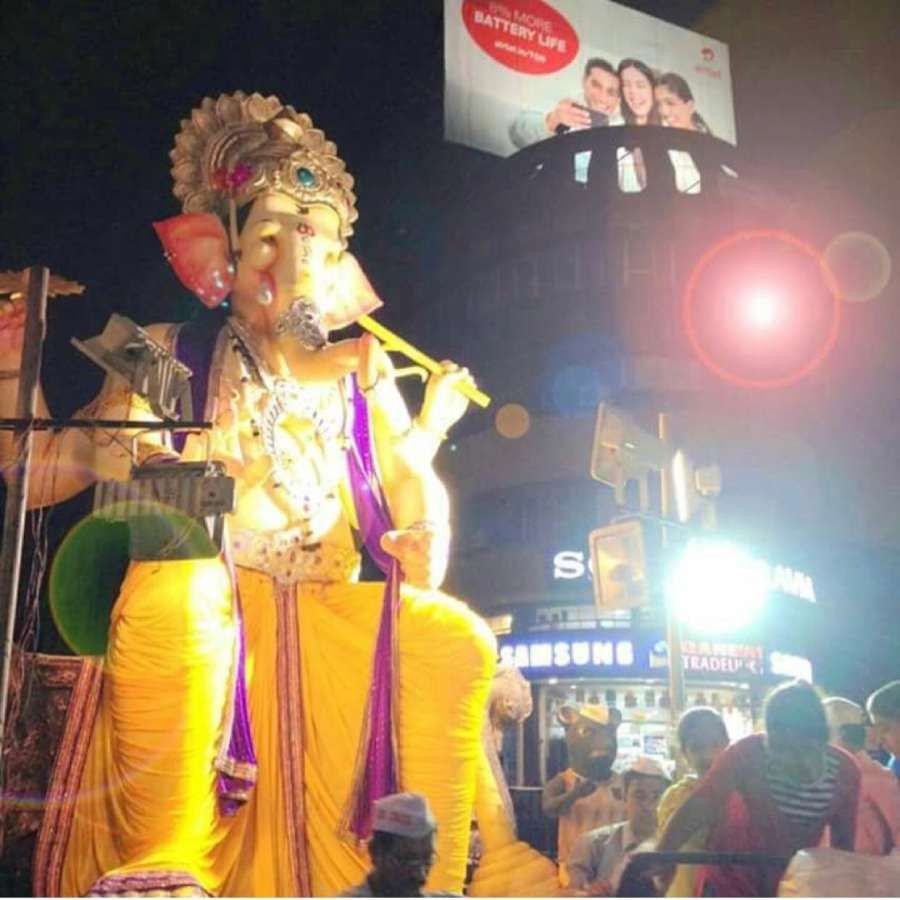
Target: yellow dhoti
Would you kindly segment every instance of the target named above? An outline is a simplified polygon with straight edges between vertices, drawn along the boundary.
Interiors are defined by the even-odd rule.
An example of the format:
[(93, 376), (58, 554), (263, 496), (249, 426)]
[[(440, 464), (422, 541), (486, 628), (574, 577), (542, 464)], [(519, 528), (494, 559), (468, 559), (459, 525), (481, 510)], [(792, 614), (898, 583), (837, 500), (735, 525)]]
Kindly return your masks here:
[[(235, 627), (230, 581), (219, 560), (132, 564), (114, 610), (100, 699), (62, 859), (59, 889), (65, 895), (82, 895), (95, 886), (104, 892), (132, 890), (229, 895), (297, 895), (304, 872), (314, 895), (336, 894), (365, 877), (365, 853), (340, 841), (337, 827), (351, 784), (370, 681), (374, 641), (381, 609), (382, 585), (349, 583), (307, 584), (279, 588), (270, 576), (248, 569), (238, 569), (245, 638), (251, 726), (258, 758), (258, 781), (247, 802), (232, 818), (221, 815), (216, 802), (214, 760), (223, 738), (232, 673)], [(478, 769), (482, 762), (481, 726), (495, 656), (494, 639), (483, 621), (460, 602), (440, 593), (403, 588), (398, 627), (400, 695), (398, 726), (401, 788), (427, 795), (438, 820), (438, 860), (429, 882), (430, 889), (461, 890)]]

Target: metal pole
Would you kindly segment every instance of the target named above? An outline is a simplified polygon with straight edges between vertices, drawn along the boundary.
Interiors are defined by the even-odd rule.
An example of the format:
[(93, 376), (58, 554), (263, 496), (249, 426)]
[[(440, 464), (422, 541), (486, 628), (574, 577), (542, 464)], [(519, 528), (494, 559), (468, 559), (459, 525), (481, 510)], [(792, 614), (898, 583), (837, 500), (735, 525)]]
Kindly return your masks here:
[[(670, 706), (670, 719), (673, 732), (686, 705), (686, 694), (682, 648), (681, 627), (670, 605), (666, 602), (666, 640), (668, 651), (668, 686)], [(670, 473), (667, 466), (660, 471), (660, 505), (661, 515), (664, 521), (669, 514), (671, 488), (670, 481)], [(667, 413), (658, 413), (658, 437), (667, 444), (670, 438), (669, 417)], [(662, 524), (662, 537), (663, 555), (665, 559), (668, 544), (668, 535), (666, 525)]]
[[(0, 652), (0, 784), (4, 775), (5, 747), (12, 655), (24, 535), (33, 435), (27, 424), (15, 429), (13, 445), (16, 451), (15, 461), (6, 474), (7, 489), (0, 554), (0, 638), (2, 645)], [(28, 271), (24, 340), (16, 412), (16, 417), (28, 421), (34, 418), (37, 403), (43, 343), (45, 334), (49, 271), (45, 266), (31, 266)]]

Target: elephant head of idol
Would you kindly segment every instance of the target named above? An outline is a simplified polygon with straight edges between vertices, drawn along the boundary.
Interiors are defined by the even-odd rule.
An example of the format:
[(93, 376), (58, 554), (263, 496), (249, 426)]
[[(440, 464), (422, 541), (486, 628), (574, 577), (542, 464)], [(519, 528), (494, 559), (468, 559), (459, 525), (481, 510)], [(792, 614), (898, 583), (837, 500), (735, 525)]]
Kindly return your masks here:
[(607, 782), (612, 777), (612, 768), (618, 752), (617, 732), (622, 720), (621, 712), (617, 709), (600, 704), (588, 704), (580, 707), (564, 706), (557, 712), (558, 719), (564, 727), (570, 767), (579, 775), (597, 783)]
[(313, 124), (309, 116), (282, 104), (278, 97), (239, 93), (205, 99), (182, 124), (172, 154), (175, 196), (182, 202), (183, 214), (154, 224), (169, 260), (183, 284), (208, 307), (216, 307), (230, 296), (233, 313), (260, 333), (293, 335), (311, 350), (324, 345), (329, 331), (345, 327), (381, 305), (355, 258), (346, 249), (357, 216), (352, 180), (334, 146)]

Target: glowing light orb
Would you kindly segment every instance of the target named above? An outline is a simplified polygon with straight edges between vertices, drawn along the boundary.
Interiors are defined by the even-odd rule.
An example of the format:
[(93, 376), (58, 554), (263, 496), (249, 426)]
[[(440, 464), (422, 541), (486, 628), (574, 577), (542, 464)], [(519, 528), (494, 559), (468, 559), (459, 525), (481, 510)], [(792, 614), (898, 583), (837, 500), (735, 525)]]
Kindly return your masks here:
[(758, 618), (764, 610), (768, 593), (768, 581), (764, 565), (737, 546), (729, 542), (696, 539), (690, 541), (683, 554), (670, 573), (667, 583), (667, 600), (680, 620), (695, 631), (713, 633), (730, 633), (746, 627)]
[[(683, 292), (681, 310), (683, 328), (694, 355), (710, 371), (723, 380), (744, 388), (771, 389), (787, 387), (806, 377), (825, 361), (837, 341), (841, 320), (841, 292), (834, 275), (817, 248), (787, 232), (778, 230), (750, 230), (736, 233), (718, 242), (703, 254), (690, 273)], [(803, 328), (793, 328), (793, 335), (780, 326), (781, 309), (803, 307), (804, 302), (792, 291), (764, 299), (765, 292), (746, 304), (743, 313), (735, 305), (734, 293), (728, 290), (728, 282), (756, 272), (760, 265), (770, 270), (774, 261), (778, 261), (786, 276), (796, 281), (802, 269), (807, 271), (804, 285), (806, 316), (816, 324), (807, 328), (805, 341)], [(765, 344), (758, 340), (739, 342), (743, 335), (731, 337), (730, 343), (719, 340), (723, 329), (711, 333), (709, 323), (718, 321), (714, 314), (718, 305), (739, 318), (745, 315), (755, 320), (754, 330), (767, 332), (773, 339)], [(762, 359), (756, 351), (767, 345), (776, 346), (790, 336), (801, 349), (792, 352), (788, 361), (771, 363), (768, 371), (757, 363), (748, 368), (742, 358)], [(815, 303), (810, 303), (810, 290), (818, 294)], [(729, 260), (742, 257), (741, 265), (733, 265)], [(710, 294), (709, 283), (721, 286)], [(753, 267), (748, 264), (750, 258), (755, 260)]]
[(497, 412), (495, 418), (495, 426), (498, 433), (505, 438), (512, 440), (522, 438), (530, 430), (530, 416), (526, 408), (519, 404), (509, 403), (501, 407)]
[(748, 292), (742, 300), (742, 307), (743, 317), (748, 325), (760, 330), (769, 330), (782, 320), (782, 306), (781, 299), (772, 289), (762, 288), (757, 288)]
[(846, 232), (835, 237), (825, 249), (823, 256), (839, 287), (843, 298), (850, 302), (864, 302), (875, 298), (883, 292), (891, 278), (892, 264), (890, 253), (878, 238), (863, 232)]

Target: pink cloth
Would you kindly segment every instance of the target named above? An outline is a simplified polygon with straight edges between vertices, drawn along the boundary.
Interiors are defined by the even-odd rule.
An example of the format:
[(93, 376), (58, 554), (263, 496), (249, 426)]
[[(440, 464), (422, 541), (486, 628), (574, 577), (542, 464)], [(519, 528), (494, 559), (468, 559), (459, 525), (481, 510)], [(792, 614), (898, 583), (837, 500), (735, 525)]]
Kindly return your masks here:
[(874, 760), (864, 751), (853, 754), (862, 775), (856, 831), (855, 848), (857, 852), (875, 855), (884, 855), (900, 847), (900, 783), (891, 771)]

